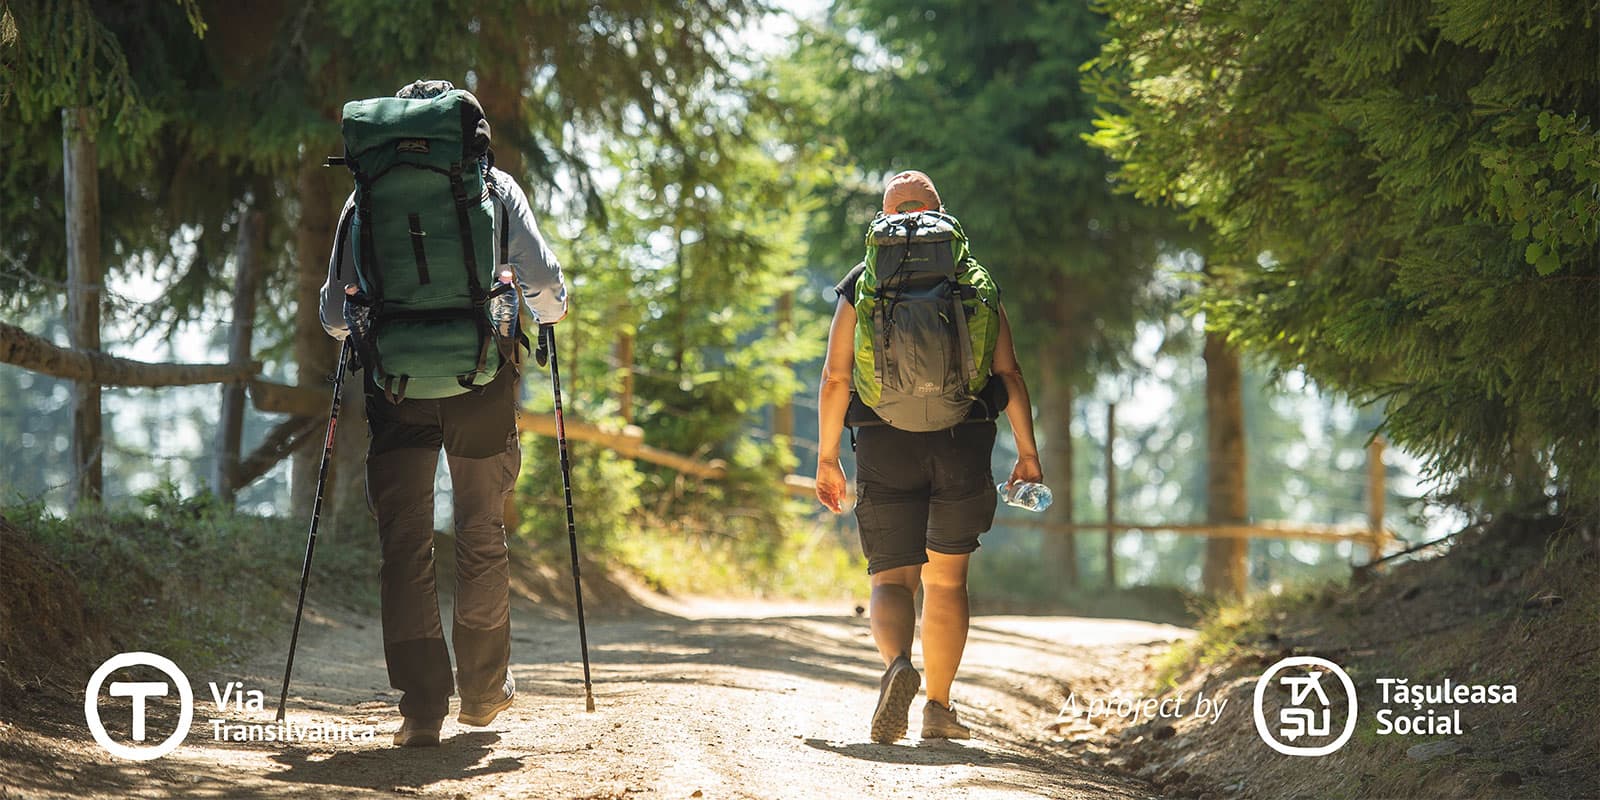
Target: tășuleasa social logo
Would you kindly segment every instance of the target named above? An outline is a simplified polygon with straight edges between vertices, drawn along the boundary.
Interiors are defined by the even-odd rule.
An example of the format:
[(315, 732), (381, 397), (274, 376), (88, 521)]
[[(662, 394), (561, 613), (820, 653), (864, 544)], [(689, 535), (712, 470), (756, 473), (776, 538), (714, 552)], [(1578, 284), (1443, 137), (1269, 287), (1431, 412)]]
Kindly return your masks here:
[[(1275, 751), (1292, 756), (1323, 756), (1338, 750), (1350, 740), (1358, 724), (1358, 703), (1355, 683), (1341, 666), (1327, 659), (1313, 656), (1291, 656), (1274, 663), (1256, 680), (1253, 708), (1254, 724), (1261, 739)], [(1461, 734), (1466, 731), (1462, 707), (1517, 703), (1517, 686), (1510, 684), (1458, 684), (1449, 677), (1438, 683), (1414, 682), (1406, 678), (1378, 677), (1376, 681), (1378, 708), (1372, 716), (1375, 736)]]
[[(84, 705), (85, 720), (95, 742), (108, 753), (127, 760), (146, 761), (166, 756), (182, 745), (190, 731), (196, 710), (193, 688), (184, 672), (171, 660), (150, 652), (128, 652), (113, 656), (96, 669), (85, 688)], [(215, 742), (337, 743), (342, 742), (371, 743), (376, 737), (375, 727), (325, 722), (302, 723), (291, 720), (270, 723), (250, 722), (249, 717), (266, 713), (264, 693), (236, 681), (208, 682), (214, 713), (207, 726)], [(142, 680), (115, 680), (118, 674), (137, 670)], [(170, 722), (170, 707), (176, 702), (177, 723)], [(161, 680), (149, 680), (156, 672), (161, 674)], [(127, 708), (117, 701), (127, 699)]]
[[(1256, 682), (1253, 706), (1254, 723), (1259, 736), (1277, 752), (1293, 756), (1321, 756), (1334, 752), (1344, 745), (1354, 733), (1357, 720), (1357, 699), (1354, 683), (1340, 666), (1329, 660), (1313, 656), (1292, 656), (1274, 663)], [(1268, 691), (1273, 689), (1281, 690), (1286, 695), (1278, 708), (1276, 718), (1269, 721), (1266, 711)], [(1315, 741), (1319, 744), (1300, 744), (1301, 740)], [(1336, 725), (1340, 733), (1333, 736)]]

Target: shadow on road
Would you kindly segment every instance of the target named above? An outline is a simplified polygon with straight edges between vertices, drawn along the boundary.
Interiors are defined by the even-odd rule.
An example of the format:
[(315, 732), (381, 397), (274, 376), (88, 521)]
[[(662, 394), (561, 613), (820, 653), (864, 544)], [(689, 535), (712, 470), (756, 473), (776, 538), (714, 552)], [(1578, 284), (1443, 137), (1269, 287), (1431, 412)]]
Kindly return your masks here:
[(442, 780), (464, 780), (485, 775), (516, 771), (522, 768), (525, 757), (500, 756), (485, 761), (501, 738), (498, 733), (481, 731), (452, 736), (442, 746), (435, 748), (394, 748), (341, 751), (322, 759), (312, 760), (310, 752), (295, 750), (272, 755), (271, 760), (290, 768), (268, 774), (272, 780), (315, 785), (379, 789), (420, 788)]

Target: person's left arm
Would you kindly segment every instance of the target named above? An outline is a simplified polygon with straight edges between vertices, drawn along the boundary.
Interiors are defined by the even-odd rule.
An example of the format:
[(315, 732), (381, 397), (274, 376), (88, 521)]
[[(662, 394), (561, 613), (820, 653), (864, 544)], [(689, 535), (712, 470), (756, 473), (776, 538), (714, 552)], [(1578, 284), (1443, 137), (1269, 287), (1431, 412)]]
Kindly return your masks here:
[(1007, 483), (1044, 481), (1034, 433), (1031, 402), (1026, 384), (1016, 356), (1008, 317), (1002, 303), (999, 310), (1000, 327), (993, 362), (992, 373), (1002, 381), (1010, 398), (1005, 410), (1015, 439), (1018, 457)]
[(564, 318), (568, 310), (568, 295), (561, 266), (541, 235), (526, 195), (514, 179), (496, 169), (493, 173), (508, 222), (507, 253), (502, 254), (501, 261), (513, 265), (527, 306), (542, 324), (552, 324)]

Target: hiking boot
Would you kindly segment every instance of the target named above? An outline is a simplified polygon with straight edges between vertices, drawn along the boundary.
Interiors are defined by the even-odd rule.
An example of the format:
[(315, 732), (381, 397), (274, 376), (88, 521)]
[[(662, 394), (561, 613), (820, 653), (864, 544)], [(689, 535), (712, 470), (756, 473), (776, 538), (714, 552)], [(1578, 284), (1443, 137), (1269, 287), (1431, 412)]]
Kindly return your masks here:
[(499, 714), (512, 705), (515, 695), (515, 686), (514, 679), (508, 675), (503, 686), (501, 696), (497, 699), (481, 702), (468, 702), (463, 700), (458, 715), (458, 720), (461, 724), (477, 727), (489, 726)]
[(871, 723), (871, 741), (885, 744), (895, 742), (907, 733), (909, 708), (920, 688), (920, 676), (907, 656), (901, 655), (894, 660), (881, 678), (880, 695)]
[(921, 739), (969, 739), (971, 734), (970, 729), (959, 722), (956, 712), (951, 708), (930, 699), (924, 706)]
[(393, 736), (393, 745), (401, 747), (432, 747), (439, 746), (441, 737), (442, 718), (429, 720), (424, 720), (407, 717)]

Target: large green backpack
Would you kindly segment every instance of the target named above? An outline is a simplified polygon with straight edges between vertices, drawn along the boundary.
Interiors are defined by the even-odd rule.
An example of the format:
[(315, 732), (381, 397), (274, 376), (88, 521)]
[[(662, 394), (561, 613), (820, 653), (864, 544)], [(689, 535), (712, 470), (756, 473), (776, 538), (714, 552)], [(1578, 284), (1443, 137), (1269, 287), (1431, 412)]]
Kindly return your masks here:
[(988, 381), (999, 330), (998, 290), (989, 272), (970, 255), (967, 240), (957, 219), (937, 211), (878, 216), (870, 225), (866, 238), (865, 268), (856, 285), (857, 322), (853, 384), (859, 399), (889, 425), (909, 431), (944, 430), (964, 420), (975, 398)]
[(355, 177), (355, 212), (340, 235), (342, 246), (352, 247), (359, 286), (372, 304), (370, 332), (361, 343), (364, 361), (375, 384), (392, 400), (442, 398), (461, 394), (488, 384), (507, 360), (494, 340), (483, 305), (497, 265), (495, 208), (486, 177), (489, 129), (477, 100), (467, 91), (451, 90), (426, 100), (387, 97), (348, 102), (343, 110), (344, 163)]

